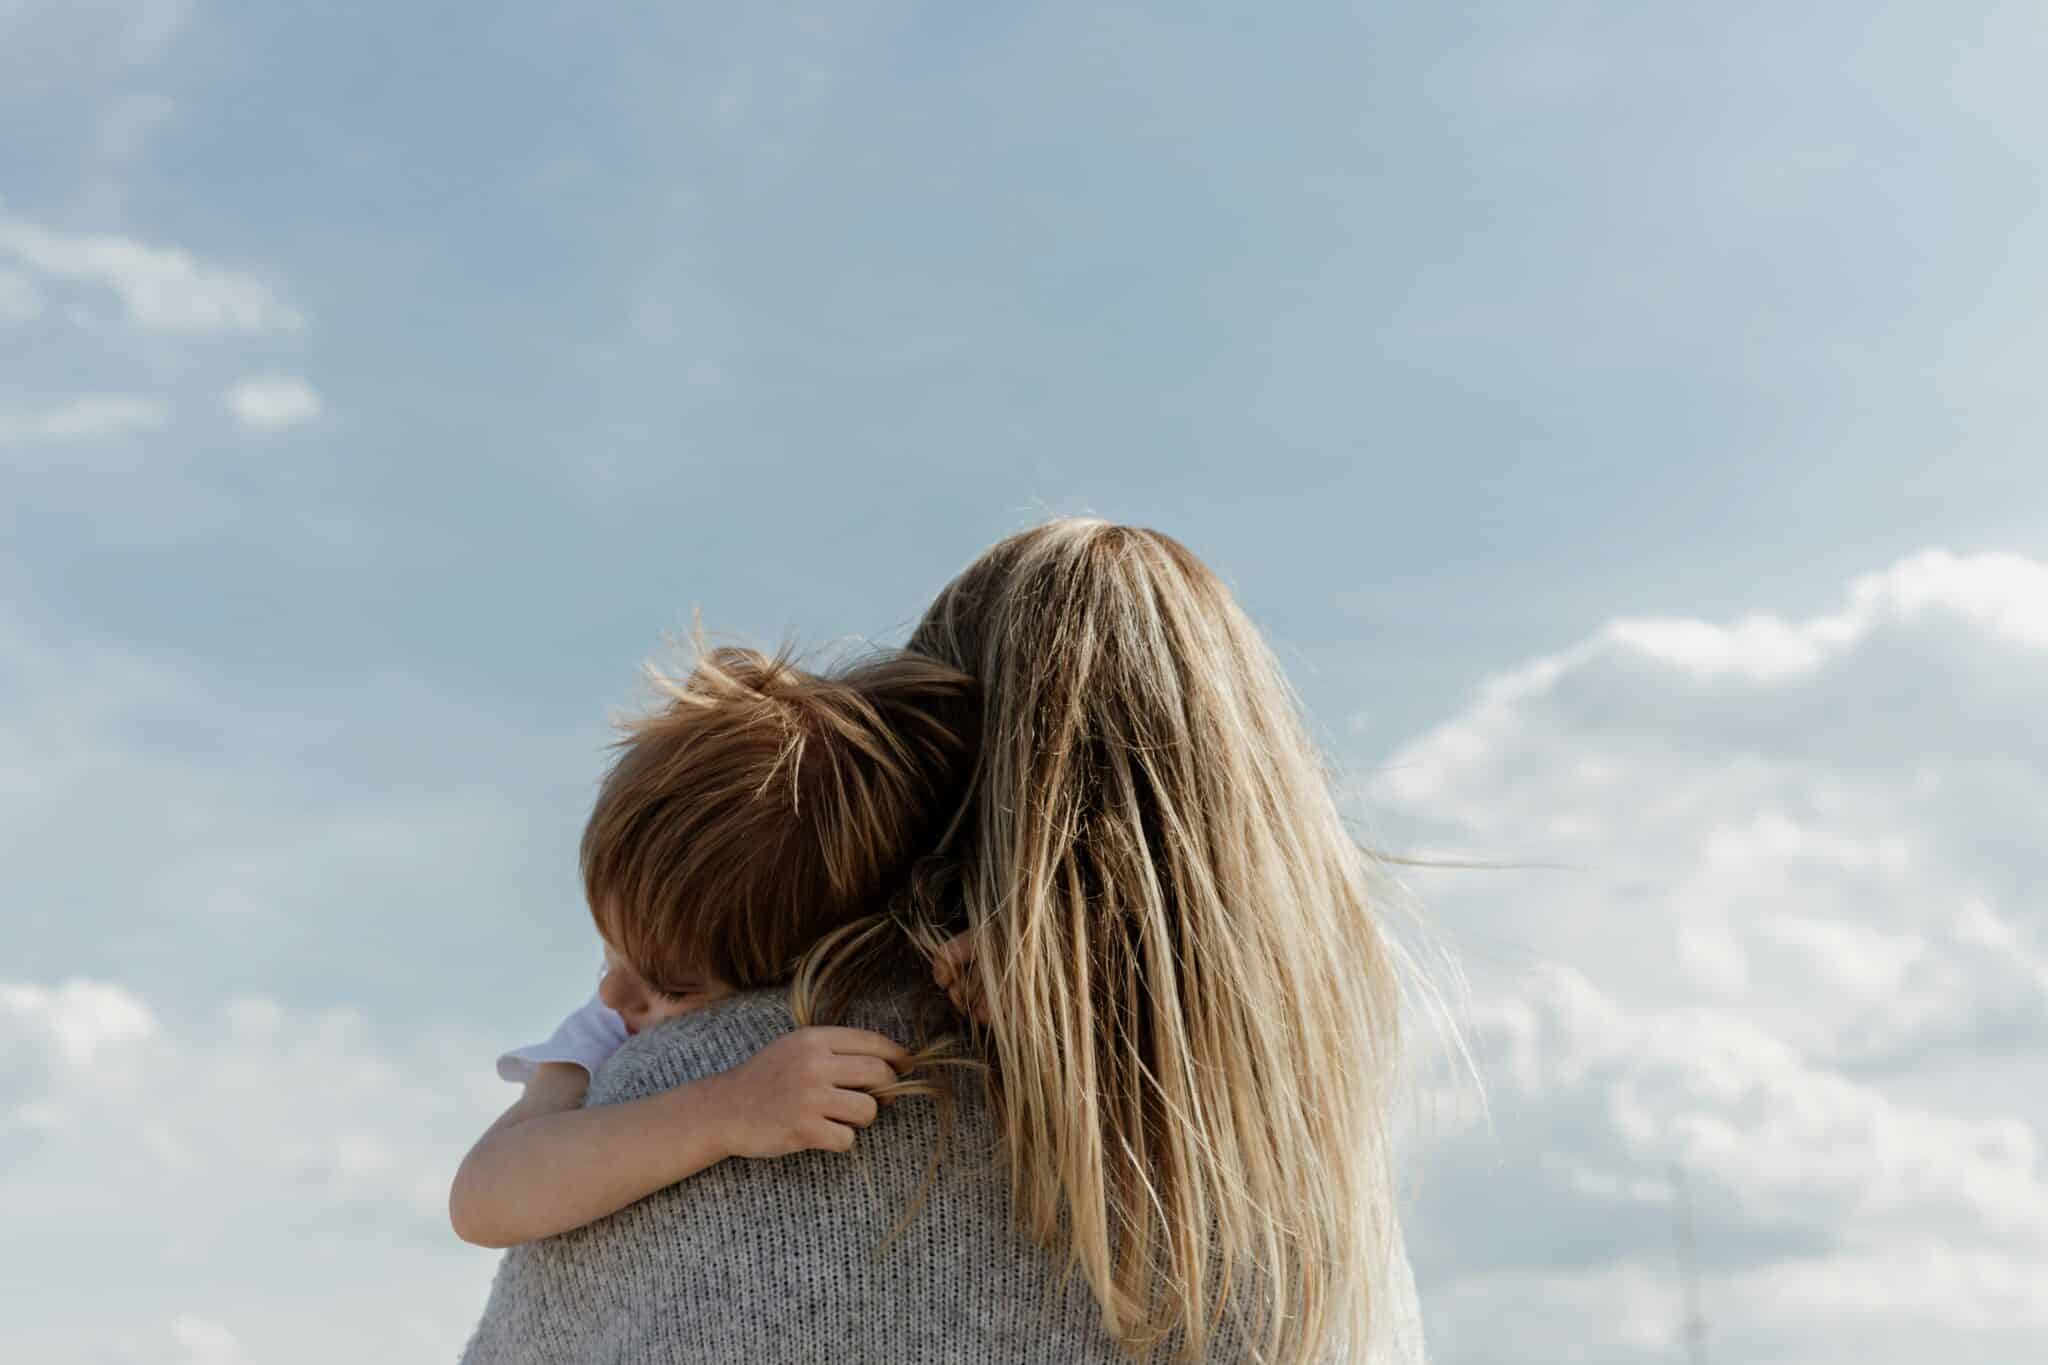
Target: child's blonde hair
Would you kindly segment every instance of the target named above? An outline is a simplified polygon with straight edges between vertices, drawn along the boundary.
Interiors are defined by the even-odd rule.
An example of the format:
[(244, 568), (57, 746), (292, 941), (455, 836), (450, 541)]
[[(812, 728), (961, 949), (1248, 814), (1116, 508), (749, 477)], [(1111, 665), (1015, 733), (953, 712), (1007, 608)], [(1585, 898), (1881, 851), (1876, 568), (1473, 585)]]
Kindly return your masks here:
[(880, 907), (962, 797), (976, 750), (980, 700), (971, 677), (928, 659), (896, 653), (819, 675), (795, 666), (786, 650), (774, 656), (732, 647), (703, 651), (681, 681), (649, 668), (666, 701), (652, 713), (627, 723), (582, 839), (581, 866), (588, 902), (601, 935), (658, 991), (702, 971), (742, 990), (785, 980), (799, 957), (831, 930)]

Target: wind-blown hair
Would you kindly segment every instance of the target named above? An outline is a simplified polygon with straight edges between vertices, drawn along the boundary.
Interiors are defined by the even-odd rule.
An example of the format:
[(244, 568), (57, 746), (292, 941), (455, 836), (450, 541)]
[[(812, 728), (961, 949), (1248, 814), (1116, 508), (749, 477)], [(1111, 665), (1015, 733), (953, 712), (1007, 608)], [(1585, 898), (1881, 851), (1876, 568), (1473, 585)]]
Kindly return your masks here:
[(1020, 1222), (1040, 1244), (1066, 1250), (1099, 1299), (1106, 1328), (1136, 1356), (1167, 1350), (1193, 1358), (1228, 1331), (1261, 1361), (1292, 1365), (1363, 1351), (1394, 1229), (1387, 1109), (1398, 1057), (1400, 998), (1393, 947), (1377, 923), (1367, 860), (1339, 817), (1330, 780), (1276, 659), (1219, 578), (1168, 535), (1087, 519), (1060, 519), (1002, 540), (940, 592), (906, 649), (974, 676), (982, 688), (981, 754), (973, 788), (923, 880), (944, 893), (898, 899), (896, 921), (926, 953), (964, 924), (973, 933), (972, 987), (986, 1005), (990, 1094)]

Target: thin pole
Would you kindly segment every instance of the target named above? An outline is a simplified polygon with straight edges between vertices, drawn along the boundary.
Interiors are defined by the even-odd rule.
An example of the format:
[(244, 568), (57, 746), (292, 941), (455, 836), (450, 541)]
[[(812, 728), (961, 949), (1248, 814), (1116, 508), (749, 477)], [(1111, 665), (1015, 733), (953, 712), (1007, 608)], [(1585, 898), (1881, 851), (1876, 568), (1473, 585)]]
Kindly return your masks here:
[(1670, 1165), (1678, 1263), (1680, 1275), (1683, 1328), (1689, 1365), (1707, 1365), (1706, 1342), (1706, 1327), (1700, 1300), (1692, 1215), (1688, 1189), (1683, 1170), (1677, 1162)]

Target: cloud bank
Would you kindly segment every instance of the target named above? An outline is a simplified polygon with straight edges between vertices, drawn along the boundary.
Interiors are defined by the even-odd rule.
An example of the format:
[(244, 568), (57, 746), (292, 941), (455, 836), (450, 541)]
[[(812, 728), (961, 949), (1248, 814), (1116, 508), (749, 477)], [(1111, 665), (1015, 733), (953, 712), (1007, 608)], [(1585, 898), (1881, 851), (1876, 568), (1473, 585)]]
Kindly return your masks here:
[(1810, 618), (1616, 620), (1585, 641), (1489, 680), (1463, 710), (1390, 756), (1361, 794), (1397, 842), (1564, 864), (1567, 870), (1464, 874), (1430, 894), (1475, 978), (1471, 1028), (1493, 1099), (1490, 1129), (1466, 1105), (1441, 1108), (1416, 1225), (1439, 1356), (1448, 1361), (1555, 1358), (1625, 1362), (1672, 1359), (1687, 1317), (1677, 1264), (1681, 1199), (1694, 1226), (1702, 1310), (1715, 1355), (1755, 1361), (1913, 1361), (1968, 1341), (1982, 1358), (2021, 1359), (2048, 1335), (2048, 1182), (2048, 931), (2038, 813), (2048, 801), (2048, 738), (2035, 717), (2048, 685), (2048, 566), (2019, 556), (1933, 550), (1852, 581), (1838, 610)]
[(130, 322), (144, 330), (174, 332), (259, 332), (297, 329), (305, 320), (272, 287), (244, 271), (204, 263), (180, 248), (156, 246), (114, 234), (66, 235), (0, 210), (0, 254), (49, 279), (101, 286), (118, 297)]
[[(42, 1311), (0, 1325), (0, 1351), (11, 1359), (125, 1361), (452, 1359), (478, 1313), (493, 1257), (455, 1243), (444, 1222), (446, 1184), (480, 1114), (505, 1097), (489, 1074), (482, 1042), (441, 1037), (398, 1049), (379, 1042), (360, 1010), (296, 1010), (260, 993), (230, 998), (208, 1016), (172, 1024), (132, 985), (77, 978), (56, 983), (0, 981), (0, 1199), (18, 1225), (38, 1229), (37, 1282), (46, 1287)], [(122, 1288), (87, 1311), (65, 1312), (64, 1300), (115, 1284)]]

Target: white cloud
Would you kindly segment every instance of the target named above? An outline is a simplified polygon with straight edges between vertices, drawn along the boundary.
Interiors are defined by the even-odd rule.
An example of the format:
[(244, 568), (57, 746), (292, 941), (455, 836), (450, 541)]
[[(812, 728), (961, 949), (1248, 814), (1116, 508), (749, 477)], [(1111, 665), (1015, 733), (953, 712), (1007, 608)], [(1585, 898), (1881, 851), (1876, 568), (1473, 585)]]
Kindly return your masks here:
[(161, 403), (123, 395), (91, 395), (80, 397), (43, 412), (21, 415), (0, 414), (0, 445), (44, 441), (69, 441), (104, 437), (163, 427), (168, 421), (168, 413)]
[(0, 1018), (7, 1019), (12, 1037), (31, 1036), (41, 1045), (49, 1047), (67, 1068), (85, 1068), (110, 1049), (147, 1042), (158, 1033), (157, 1021), (142, 1000), (117, 985), (73, 978), (54, 988), (30, 984), (0, 982)]
[(243, 381), (230, 389), (226, 397), (227, 406), (244, 426), (259, 431), (277, 430), (313, 419), (323, 411), (323, 404), (315, 390), (302, 379), (287, 377), (261, 377)]
[(170, 1334), (182, 1350), (189, 1365), (236, 1365), (246, 1359), (234, 1334), (222, 1324), (190, 1314), (179, 1314), (169, 1325)]
[[(12, 1331), (29, 1332), (42, 1357), (166, 1358), (164, 1331), (193, 1365), (256, 1359), (327, 1360), (452, 1357), (480, 1311), (493, 1257), (457, 1243), (445, 1225), (445, 1192), (457, 1158), (505, 1096), (480, 1040), (441, 1034), (395, 1047), (378, 1042), (363, 1011), (341, 1008), (299, 1010), (260, 994), (233, 998), (203, 1017), (170, 1021), (131, 984), (80, 979), (59, 984), (0, 981), (0, 1081), (17, 1121), (0, 1120), (0, 1207), (39, 1232), (34, 1259), (0, 1256), (15, 1288), (55, 1292), (84, 1281), (128, 1286), (92, 1318), (57, 1326), (30, 1318), (0, 1325), (0, 1355), (14, 1359)], [(231, 1316), (186, 1307), (217, 1295), (230, 1282), (241, 1300)], [(336, 1324), (311, 1344), (294, 1331), (309, 1312)]]
[[(1819, 1063), (1735, 1012), (1694, 1007), (1628, 1010), (1576, 975), (1561, 969), (1541, 974), (1512, 995), (1478, 1004), (1475, 1022), (1495, 1062), (1496, 1093), (1581, 1135), (1567, 1152), (1576, 1169), (1642, 1180), (1673, 1160), (1689, 1171), (1723, 1210), (1762, 1228), (1783, 1220), (1858, 1223), (1866, 1233), (1886, 1219), (1923, 1227), (1952, 1222), (1958, 1231), (2040, 1242), (2048, 1252), (2048, 1182), (2038, 1137), (2026, 1122), (2005, 1114), (1959, 1115), (1895, 1099), (1880, 1086)], [(1606, 1188), (1635, 1188), (1617, 1180)]]
[[(149, 1006), (127, 986), (75, 979), (55, 988), (30, 982), (0, 982), (0, 1046), (29, 1077), (27, 1099), (62, 1118), (52, 1125), (68, 1143), (98, 1143), (101, 1132), (148, 1132), (155, 1166), (189, 1176), (202, 1173), (270, 1183), (310, 1206), (373, 1200), (433, 1216), (439, 1210), (431, 1179), (441, 1154), (421, 1141), (429, 1117), (447, 1105), (372, 1045), (364, 1016), (353, 1010), (294, 1011), (263, 995), (225, 1001), (213, 1018), (177, 1034), (164, 1028)], [(37, 1202), (11, 1172), (0, 1179), (23, 1204)], [(68, 1165), (75, 1152), (46, 1152), (46, 1159)]]
[[(1491, 1126), (1438, 1127), (1414, 1227), (1442, 1360), (1564, 1358), (1625, 1362), (1667, 1359), (1679, 1338), (1672, 1168), (1682, 1170), (1698, 1226), (1703, 1287), (1718, 1354), (1755, 1361), (1908, 1361), (1968, 1332), (1984, 1358), (2022, 1358), (2048, 1336), (2048, 1205), (2048, 921), (2038, 812), (2048, 805), (2048, 740), (2035, 714), (2048, 688), (2048, 565), (2020, 557), (1928, 551), (1851, 582), (1838, 609), (1805, 620), (1760, 612), (1730, 624), (1696, 620), (1616, 621), (1584, 641), (1486, 682), (1462, 711), (1391, 756), (1364, 790), (1381, 845), (1452, 849), (1563, 866), (1517, 873), (1462, 873), (1428, 895), (1473, 976), (1472, 1038), (1492, 1092)], [(1558, 1310), (1607, 1302), (1612, 1315)]]
[(1982, 628), (2029, 646), (2048, 646), (2048, 566), (2010, 553), (1963, 557), (1931, 548), (1880, 572), (1863, 576), (1851, 583), (1848, 604), (1837, 613), (1794, 623), (1769, 615), (1750, 616), (1727, 627), (1692, 619), (1621, 620), (1608, 625), (1605, 641), (1674, 667), (1703, 682), (1728, 675), (1764, 684), (1811, 673), (1883, 627), (1914, 623), (1930, 612), (1955, 614)]
[(241, 331), (256, 332), (297, 328), (304, 319), (267, 284), (245, 272), (203, 263), (182, 249), (152, 245), (109, 234), (68, 236), (50, 231), (21, 218), (0, 213), (0, 251), (49, 278), (102, 285), (117, 293), (132, 323), (147, 330), (187, 332)]

